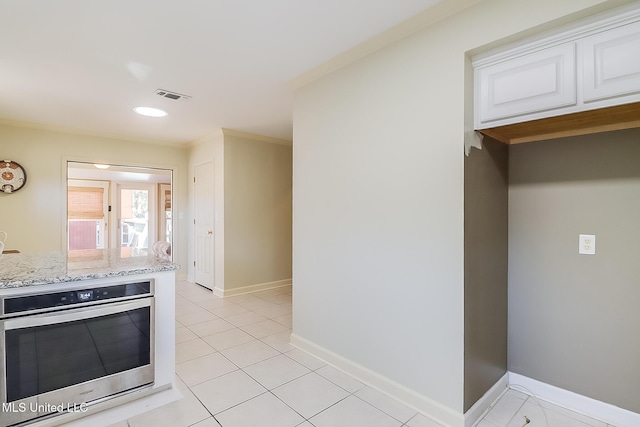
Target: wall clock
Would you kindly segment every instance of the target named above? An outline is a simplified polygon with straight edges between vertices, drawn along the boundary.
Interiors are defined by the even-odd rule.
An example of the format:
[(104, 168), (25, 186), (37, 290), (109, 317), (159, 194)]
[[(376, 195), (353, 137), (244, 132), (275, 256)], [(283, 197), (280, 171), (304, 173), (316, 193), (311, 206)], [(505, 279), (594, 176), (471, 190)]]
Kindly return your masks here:
[(9, 160), (0, 160), (0, 191), (6, 193), (11, 193), (16, 191), (23, 187), (26, 182), (27, 177), (24, 168), (16, 162)]

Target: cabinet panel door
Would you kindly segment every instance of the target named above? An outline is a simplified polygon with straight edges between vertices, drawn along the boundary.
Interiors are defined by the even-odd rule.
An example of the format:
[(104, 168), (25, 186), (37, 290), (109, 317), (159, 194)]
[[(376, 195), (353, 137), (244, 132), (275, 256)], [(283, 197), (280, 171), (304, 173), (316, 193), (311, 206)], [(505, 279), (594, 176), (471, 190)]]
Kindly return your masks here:
[(583, 80), (584, 102), (590, 102), (612, 97), (621, 96), (640, 93), (640, 21), (616, 29), (604, 32), (588, 37), (581, 41), (581, 46), (583, 69)]
[[(479, 121), (478, 128), (496, 126), (496, 121), (557, 108), (576, 105), (575, 43), (569, 43), (509, 60), (476, 70), (476, 116)], [(519, 119), (510, 121), (523, 121)]]

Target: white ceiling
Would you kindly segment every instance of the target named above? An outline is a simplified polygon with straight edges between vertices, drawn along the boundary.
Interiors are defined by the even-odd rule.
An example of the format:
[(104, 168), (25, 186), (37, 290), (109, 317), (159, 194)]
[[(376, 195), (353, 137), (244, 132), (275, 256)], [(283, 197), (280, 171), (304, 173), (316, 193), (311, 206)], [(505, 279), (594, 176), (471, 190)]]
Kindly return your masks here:
[[(0, 118), (4, 123), (23, 122), (90, 133), (173, 142), (188, 142), (208, 134), (219, 127), (292, 140), (292, 88), (287, 84), (295, 78), (436, 4), (441, 0), (57, 0), (1, 0), (0, 5)], [(165, 109), (170, 115), (159, 119), (146, 118), (131, 112), (135, 106), (151, 106)], [(190, 101), (172, 101), (153, 94), (159, 88), (193, 96)]]

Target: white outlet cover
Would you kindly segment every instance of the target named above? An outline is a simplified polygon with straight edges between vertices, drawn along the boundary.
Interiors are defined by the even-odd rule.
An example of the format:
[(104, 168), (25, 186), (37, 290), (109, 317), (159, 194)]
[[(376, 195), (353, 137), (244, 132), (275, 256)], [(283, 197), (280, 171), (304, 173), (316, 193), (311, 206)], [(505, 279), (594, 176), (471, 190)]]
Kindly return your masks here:
[(579, 254), (595, 254), (596, 244), (596, 236), (592, 235), (580, 234), (579, 237)]

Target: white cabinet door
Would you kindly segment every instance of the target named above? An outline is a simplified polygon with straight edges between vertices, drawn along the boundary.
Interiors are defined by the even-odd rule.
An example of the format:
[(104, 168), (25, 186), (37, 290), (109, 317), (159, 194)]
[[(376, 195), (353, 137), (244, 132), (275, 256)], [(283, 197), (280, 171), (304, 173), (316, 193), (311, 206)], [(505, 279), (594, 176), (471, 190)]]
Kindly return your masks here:
[(475, 69), (476, 77), (476, 127), (480, 129), (505, 124), (522, 121), (522, 116), (543, 111), (551, 110), (576, 104), (575, 42), (565, 44), (484, 67)]
[(583, 94), (584, 102), (591, 102), (613, 97), (618, 97), (640, 93), (640, 22), (636, 22), (612, 30), (596, 34), (580, 41), (582, 57), (583, 75)]

